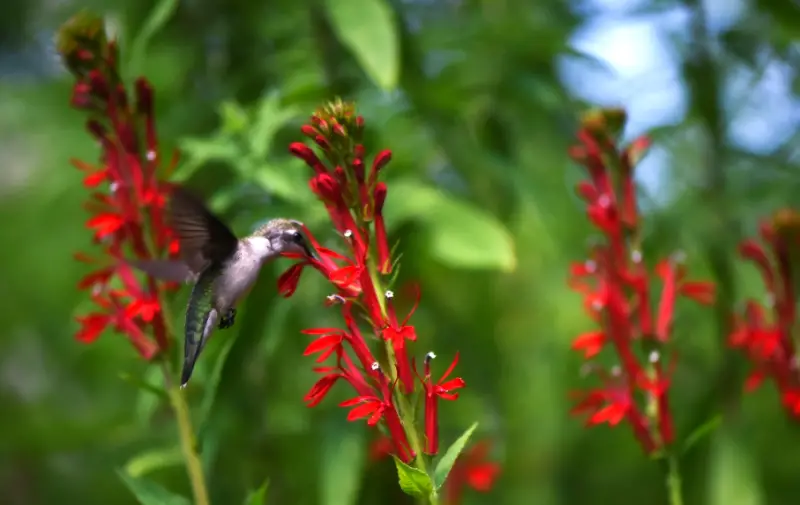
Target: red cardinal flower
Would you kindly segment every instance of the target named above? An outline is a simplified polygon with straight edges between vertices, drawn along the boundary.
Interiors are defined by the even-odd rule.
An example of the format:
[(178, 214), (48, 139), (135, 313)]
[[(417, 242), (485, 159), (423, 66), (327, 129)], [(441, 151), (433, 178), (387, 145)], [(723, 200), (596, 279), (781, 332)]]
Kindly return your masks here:
[[(161, 161), (154, 117), (154, 91), (145, 79), (135, 81), (132, 96), (119, 78), (118, 57), (115, 41), (107, 42), (101, 19), (81, 15), (70, 21), (60, 33), (59, 50), (67, 66), (76, 78), (72, 101), (73, 107), (88, 112), (87, 131), (98, 141), (101, 150), (99, 167), (76, 159), (72, 162), (84, 175), (83, 183), (89, 192), (86, 207), (91, 215), (86, 222), (96, 244), (103, 244), (102, 254), (92, 258), (85, 254), (76, 255), (77, 260), (97, 266), (79, 281), (78, 288), (91, 291), (95, 309), (88, 314), (76, 317), (81, 326), (75, 337), (82, 342), (90, 343), (108, 328), (125, 335), (144, 358), (148, 359), (169, 346), (160, 303), (160, 293), (154, 279), (136, 276), (121, 258), (131, 256), (144, 260), (163, 257), (175, 257), (178, 251), (171, 230), (165, 225), (164, 206), (169, 187), (160, 177)], [(125, 287), (120, 290), (111, 288), (117, 281)]]
[(458, 362), (459, 356), (457, 352), (449, 367), (437, 382), (432, 382), (430, 367), (431, 361), (436, 357), (434, 353), (428, 353), (425, 358), (424, 369), (424, 376), (419, 378), (425, 389), (425, 427), (426, 441), (425, 452), (430, 455), (437, 455), (439, 447), (438, 424), (438, 402), (439, 398), (452, 401), (458, 399), (459, 394), (455, 391), (466, 386), (465, 381), (459, 377), (447, 379), (454, 370)]
[(795, 273), (800, 266), (797, 260), (800, 249), (800, 213), (790, 209), (785, 209), (776, 213), (771, 220), (762, 223), (760, 233), (761, 242), (751, 239), (745, 240), (739, 247), (740, 256), (754, 263), (761, 274), (768, 298), (766, 306), (754, 300), (748, 300), (742, 313), (735, 315), (733, 331), (728, 340), (731, 346), (741, 349), (752, 362), (753, 368), (745, 386), (746, 390), (753, 390), (767, 379), (771, 379), (780, 392), (782, 404), (787, 413), (800, 420), (800, 380), (796, 345), (797, 297), (797, 287)]
[(349, 409), (348, 420), (366, 419), (370, 427), (381, 423), (389, 434), (395, 456), (406, 462), (412, 462), (419, 452), (428, 451), (437, 444), (435, 399), (456, 399), (457, 395), (448, 391), (464, 387), (461, 378), (432, 384), (429, 376), (422, 380), (426, 391), (431, 391), (426, 424), (429, 446), (411, 447), (409, 440), (418, 441), (410, 404), (415, 385), (409, 353), (409, 342), (417, 341), (417, 331), (411, 320), (419, 302), (419, 289), (414, 292), (413, 306), (405, 317), (399, 320), (396, 311), (397, 298), (389, 285), (393, 280), (385, 277), (392, 272), (393, 262), (383, 210), (390, 193), (387, 184), (379, 179), (391, 159), (391, 151), (380, 151), (367, 171), (366, 152), (361, 142), (364, 124), (351, 105), (337, 101), (317, 111), (301, 131), (317, 145), (318, 150), (301, 143), (292, 143), (289, 152), (312, 168), (308, 186), (328, 212), (331, 224), (343, 241), (346, 252), (340, 253), (321, 246), (306, 229), (314, 254), (312, 258), (302, 258), (279, 278), (279, 290), (286, 297), (293, 295), (306, 266), (317, 270), (329, 281), (333, 291), (324, 304), (339, 307), (344, 327), (310, 329), (303, 332), (314, 337), (304, 352), (319, 363), (336, 357), (336, 366), (326, 366), (314, 369), (323, 375), (305, 397), (310, 407), (319, 403), (337, 382), (348, 383), (358, 395), (340, 405)]
[[(571, 157), (586, 168), (588, 179), (578, 184), (577, 192), (586, 203), (587, 217), (604, 239), (591, 249), (589, 259), (572, 266), (568, 284), (583, 297), (583, 304), (597, 326), (575, 338), (572, 348), (583, 353), (584, 359), (592, 359), (607, 349), (614, 353), (619, 363), (612, 374), (598, 373), (603, 385), (573, 395), (578, 402), (571, 412), (588, 416), (588, 425), (607, 423), (613, 426), (626, 421), (646, 453), (651, 453), (672, 443), (674, 436), (673, 421), (668, 398), (669, 374), (662, 369), (661, 356), (670, 340), (678, 298), (685, 297), (705, 305), (714, 301), (715, 287), (711, 283), (686, 280), (686, 269), (679, 254), (659, 261), (653, 275), (649, 272), (638, 241), (641, 217), (638, 212), (634, 178), (634, 167), (650, 141), (641, 137), (624, 149), (617, 148), (615, 136), (625, 119), (623, 111), (611, 110), (591, 113), (585, 117), (578, 133), (578, 144), (571, 149)], [(660, 279), (661, 290), (656, 301), (650, 299), (655, 277)], [(657, 408), (646, 409), (651, 404)]]

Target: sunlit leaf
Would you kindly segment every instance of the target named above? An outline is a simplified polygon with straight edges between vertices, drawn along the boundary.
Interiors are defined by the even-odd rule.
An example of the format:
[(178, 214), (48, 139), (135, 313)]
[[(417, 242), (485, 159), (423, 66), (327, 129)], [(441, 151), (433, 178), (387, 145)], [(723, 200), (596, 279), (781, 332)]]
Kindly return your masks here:
[(223, 101), (219, 108), (219, 113), (221, 120), (221, 133), (228, 134), (239, 133), (243, 131), (248, 127), (249, 122), (248, 113), (238, 103), (231, 101)]
[(399, 74), (399, 46), (398, 35), (392, 8), (386, 0), (325, 0), (326, 10), (334, 31), (339, 39), (351, 52), (374, 83), (385, 90), (393, 90), (397, 85)]
[(338, 426), (326, 434), (322, 449), (322, 458), (320, 470), (320, 505), (351, 505), (357, 502), (366, 453), (366, 442), (363, 430), (351, 428), (352, 424)]
[(231, 140), (223, 137), (213, 138), (207, 139), (194, 139), (190, 138), (184, 139), (180, 142), (180, 149), (186, 156), (186, 160), (178, 166), (171, 178), (176, 181), (183, 181), (191, 177), (197, 169), (207, 162), (225, 162), (234, 167), (235, 162), (241, 155), (240, 148)]
[(132, 477), (137, 478), (156, 470), (163, 468), (182, 464), (183, 459), (181, 451), (179, 447), (168, 447), (170, 448), (155, 449), (146, 451), (132, 458), (125, 466), (125, 472)]
[(398, 472), (399, 484), (402, 490), (407, 494), (414, 497), (427, 499), (433, 491), (433, 486), (430, 477), (424, 472), (416, 468), (410, 466), (393, 456), (396, 466)]
[(133, 494), (141, 505), (191, 505), (191, 502), (186, 498), (180, 495), (174, 494), (155, 482), (142, 478), (137, 478), (132, 476), (121, 470), (117, 470), (118, 474), (128, 488)]
[(269, 480), (265, 480), (263, 484), (257, 489), (251, 492), (244, 501), (244, 505), (266, 505), (266, 495), (269, 484)]
[(254, 122), (248, 133), (249, 145), (253, 155), (259, 159), (263, 159), (266, 155), (273, 142), (274, 137), (278, 130), (291, 120), (300, 114), (299, 108), (292, 106), (281, 106), (278, 94), (274, 92), (266, 95), (261, 99), (255, 114)]
[(722, 432), (714, 440), (710, 465), (711, 466), (709, 482), (709, 505), (760, 505), (765, 502), (760, 482), (758, 482), (758, 471), (749, 455), (737, 437), (731, 434)]
[(475, 422), (457, 439), (453, 443), (442, 456), (438, 462), (434, 471), (434, 484), (438, 490), (443, 485), (453, 466), (468, 442), (472, 434), (478, 426), (478, 422)]
[(137, 76), (141, 73), (142, 69), (141, 65), (144, 59), (148, 44), (153, 37), (164, 27), (177, 10), (179, 4), (179, 0), (158, 0), (154, 7), (145, 21), (141, 29), (132, 42), (130, 48), (130, 65), (132, 75)]
[(386, 203), (385, 216), (389, 226), (396, 227), (406, 220), (416, 220), (428, 229), (426, 241), (431, 254), (441, 261), (453, 267), (469, 269), (495, 269), (503, 271), (512, 271), (516, 266), (516, 259), (512, 237), (502, 223), (473, 204), (459, 200), (432, 187), (412, 180), (392, 181)]

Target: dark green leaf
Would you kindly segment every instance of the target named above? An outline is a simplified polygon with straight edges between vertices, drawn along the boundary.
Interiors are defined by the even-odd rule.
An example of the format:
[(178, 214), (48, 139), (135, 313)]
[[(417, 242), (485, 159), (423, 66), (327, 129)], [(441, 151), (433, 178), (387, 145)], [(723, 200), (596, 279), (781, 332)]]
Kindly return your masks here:
[(144, 59), (147, 46), (150, 41), (167, 23), (177, 10), (179, 4), (179, 0), (159, 0), (145, 21), (143, 26), (132, 42), (130, 48), (130, 63), (132, 74), (137, 77), (142, 71), (141, 65)]
[(439, 460), (434, 471), (434, 483), (437, 489), (442, 486), (456, 461), (468, 442), (472, 434), (478, 426), (478, 422), (475, 422), (448, 448)]
[(135, 377), (128, 373), (122, 372), (119, 376), (124, 381), (135, 386), (142, 391), (148, 392), (153, 394), (160, 399), (167, 400), (168, 398), (166, 391), (162, 388), (154, 385), (139, 377)]
[(143, 505), (191, 505), (190, 501), (186, 498), (172, 493), (156, 483), (142, 478), (133, 477), (122, 470), (118, 470), (117, 473), (136, 498), (139, 503)]
[(685, 454), (698, 442), (706, 436), (710, 435), (714, 430), (718, 428), (722, 420), (722, 415), (718, 415), (694, 429), (686, 438), (683, 442), (681, 451)]
[(213, 407), (225, 362), (236, 339), (234, 335), (225, 339), (213, 367), (212, 371), (205, 384), (203, 399), (200, 406), (200, 411), (198, 421), (199, 431), (202, 433), (205, 429), (206, 424)]
[(400, 487), (405, 493), (413, 497), (427, 499), (433, 491), (433, 486), (430, 477), (425, 473), (404, 463), (396, 457), (393, 456), (397, 468)]
[(326, 9), (333, 29), (339, 39), (351, 52), (373, 82), (384, 90), (393, 90), (397, 85), (399, 74), (399, 47), (398, 34), (392, 9), (386, 0), (325, 0)]
[(353, 424), (349, 423), (345, 425), (337, 425), (334, 429), (327, 433), (323, 444), (320, 483), (320, 505), (351, 505), (357, 502), (365, 460), (366, 442), (363, 430), (353, 428)]
[(268, 478), (259, 488), (251, 492), (245, 500), (244, 505), (266, 505), (266, 494), (269, 484)]

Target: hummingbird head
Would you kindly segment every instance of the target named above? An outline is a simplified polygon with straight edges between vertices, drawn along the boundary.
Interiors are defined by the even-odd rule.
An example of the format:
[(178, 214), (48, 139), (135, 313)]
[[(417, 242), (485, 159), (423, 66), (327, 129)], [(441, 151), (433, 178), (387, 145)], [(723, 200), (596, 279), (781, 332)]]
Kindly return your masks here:
[(280, 218), (271, 220), (257, 230), (255, 235), (265, 237), (270, 243), (271, 249), (278, 253), (287, 252), (304, 254), (310, 257), (314, 256), (303, 233), (302, 229), (302, 225), (299, 221)]

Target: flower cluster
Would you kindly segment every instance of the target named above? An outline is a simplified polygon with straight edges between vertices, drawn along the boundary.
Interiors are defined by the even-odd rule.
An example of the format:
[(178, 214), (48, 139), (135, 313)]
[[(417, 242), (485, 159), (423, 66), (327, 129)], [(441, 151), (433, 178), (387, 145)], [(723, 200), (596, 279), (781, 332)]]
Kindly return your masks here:
[(606, 347), (612, 348), (620, 363), (608, 370), (594, 363), (587, 364), (587, 370), (594, 372), (601, 382), (600, 387), (575, 394), (577, 402), (572, 413), (588, 415), (588, 425), (608, 423), (612, 426), (627, 420), (645, 452), (652, 453), (674, 442), (674, 428), (668, 398), (673, 359), (665, 366), (663, 357), (665, 345), (670, 339), (676, 300), (682, 296), (704, 304), (713, 303), (715, 289), (712, 283), (687, 281), (685, 269), (678, 254), (657, 262), (654, 272), (662, 283), (657, 302), (651, 300), (652, 275), (648, 270), (639, 246), (640, 224), (634, 178), (634, 167), (649, 145), (648, 138), (638, 138), (624, 149), (617, 149), (615, 135), (625, 122), (624, 112), (614, 110), (593, 112), (586, 116), (578, 133), (579, 143), (570, 150), (571, 157), (587, 169), (589, 179), (578, 184), (577, 192), (587, 204), (587, 215), (592, 225), (602, 234), (603, 240), (592, 248), (589, 259), (572, 267), (569, 286), (583, 295), (585, 308), (598, 328), (575, 338), (572, 348), (583, 353), (587, 360), (597, 355)]
[[(796, 353), (797, 337), (796, 323), (797, 319), (796, 292), (800, 264), (797, 257), (800, 249), (800, 213), (786, 209), (776, 213), (770, 221), (762, 223), (760, 233), (762, 243), (752, 239), (745, 240), (739, 247), (740, 255), (745, 259), (753, 262), (760, 271), (767, 291), (768, 303), (761, 304), (754, 300), (748, 300), (742, 313), (735, 317), (734, 330), (729, 339), (730, 345), (741, 349), (753, 363), (754, 368), (745, 385), (746, 389), (753, 390), (768, 378), (774, 382), (780, 392), (783, 405), (790, 415), (800, 419), (800, 375)], [(767, 316), (772, 311), (772, 318)]]
[[(447, 505), (461, 505), (465, 491), (469, 489), (482, 493), (487, 493), (492, 490), (501, 472), (500, 464), (490, 460), (489, 455), (491, 448), (490, 441), (482, 440), (470, 446), (459, 455), (454, 464), (443, 487), (442, 504)], [(377, 462), (387, 457), (391, 450), (391, 439), (381, 436), (372, 443), (369, 449), (370, 460)]]
[(101, 151), (99, 167), (76, 159), (71, 162), (85, 174), (83, 184), (91, 193), (85, 206), (91, 215), (85, 225), (93, 231), (93, 241), (102, 248), (98, 255), (76, 254), (76, 260), (94, 265), (95, 269), (79, 282), (79, 289), (88, 290), (96, 308), (92, 313), (76, 317), (81, 326), (77, 334), (77, 340), (90, 344), (108, 327), (127, 336), (142, 356), (148, 360), (169, 345), (159, 298), (159, 289), (154, 279), (148, 278), (142, 282), (122, 258), (129, 253), (139, 259), (177, 255), (178, 246), (165, 222), (164, 208), (168, 186), (158, 178), (159, 148), (154, 122), (154, 95), (147, 80), (139, 79), (134, 84), (134, 101), (130, 103), (128, 93), (119, 75), (116, 42), (107, 40), (102, 19), (83, 14), (69, 21), (59, 33), (58, 48), (64, 63), (76, 79), (71, 102), (72, 106), (88, 114), (87, 131), (98, 141)]
[[(306, 230), (317, 257), (309, 258), (288, 254), (301, 260), (288, 269), (279, 279), (279, 289), (284, 296), (292, 296), (305, 266), (315, 268), (329, 280), (336, 292), (328, 297), (328, 305), (339, 305), (344, 324), (344, 328), (316, 328), (303, 331), (314, 338), (305, 351), (305, 355), (316, 355), (319, 364), (333, 357), (330, 365), (314, 368), (322, 376), (304, 398), (310, 407), (318, 404), (338, 381), (343, 380), (352, 386), (357, 396), (340, 405), (350, 408), (349, 421), (365, 418), (371, 427), (383, 421), (393, 442), (395, 455), (404, 462), (413, 461), (419, 450), (431, 455), (438, 453), (438, 399), (454, 400), (465, 383), (460, 377), (447, 380), (457, 363), (457, 355), (439, 382), (431, 378), (431, 362), (435, 355), (427, 353), (421, 375), (409, 355), (406, 343), (417, 340), (416, 330), (410, 321), (419, 301), (419, 289), (413, 289), (414, 305), (403, 318), (398, 314), (396, 297), (385, 277), (394, 269), (383, 217), (383, 208), (388, 188), (379, 178), (381, 171), (391, 159), (391, 151), (380, 151), (367, 171), (365, 160), (365, 149), (361, 142), (364, 126), (363, 119), (356, 115), (352, 105), (338, 101), (316, 111), (301, 131), (317, 145), (322, 156), (318, 156), (312, 148), (301, 142), (292, 143), (289, 151), (314, 170), (309, 187), (324, 204), (334, 227), (347, 244), (348, 254), (343, 255), (321, 246)], [(421, 382), (425, 398), (424, 446), (420, 445), (418, 432), (410, 412), (408, 396), (415, 392), (416, 379)], [(359, 315), (369, 322), (369, 331), (363, 331), (358, 323)], [(370, 342), (383, 342), (377, 359)]]

